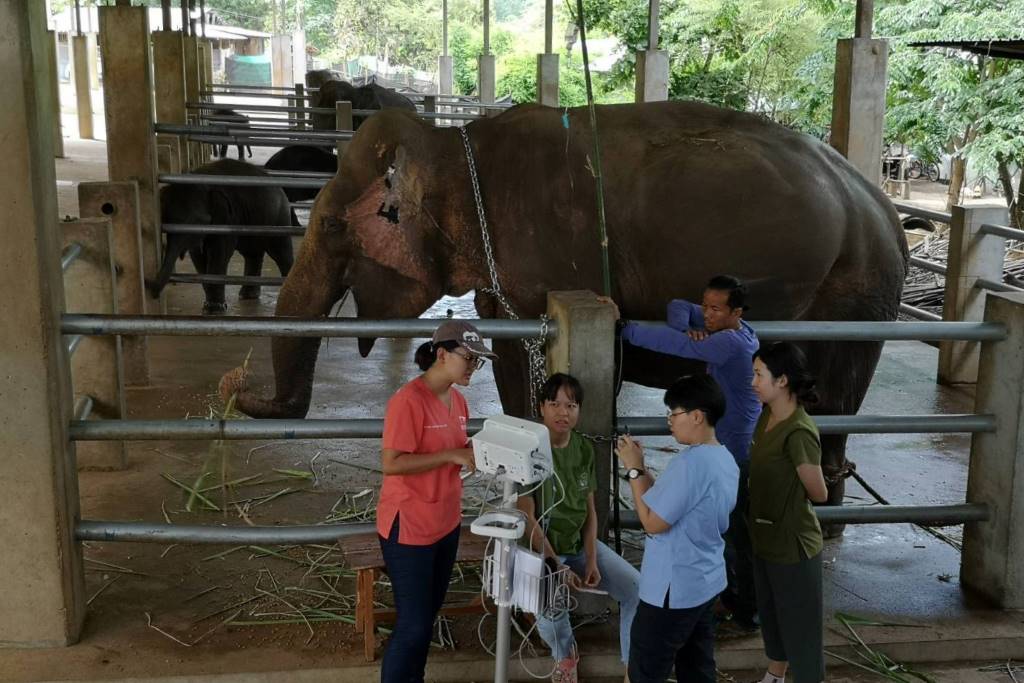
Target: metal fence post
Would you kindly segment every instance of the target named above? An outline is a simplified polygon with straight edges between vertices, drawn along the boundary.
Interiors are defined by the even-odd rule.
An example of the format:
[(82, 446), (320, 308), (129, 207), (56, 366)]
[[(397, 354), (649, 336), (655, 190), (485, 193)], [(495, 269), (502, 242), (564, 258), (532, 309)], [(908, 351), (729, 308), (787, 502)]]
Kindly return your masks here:
[(1024, 394), (1020, 391), (1024, 383), (1024, 293), (990, 293), (985, 304), (985, 320), (1004, 323), (1009, 335), (1005, 341), (981, 343), (976, 394), (976, 409), (996, 416), (996, 431), (989, 433), (977, 433), (972, 437), (966, 502), (988, 504), (991, 516), (988, 522), (972, 522), (965, 525), (960, 582), (1006, 609), (1024, 609), (1024, 430)]
[[(72, 265), (65, 275), (65, 309), (71, 313), (115, 314), (118, 310), (118, 305), (111, 220), (105, 217), (79, 219), (63, 223), (63, 244), (67, 246), (77, 242), (83, 246), (83, 253)], [(93, 400), (93, 412), (104, 419), (123, 419), (126, 413), (125, 406), (123, 372), (120, 337), (85, 337), (73, 354), (70, 363), (75, 398), (87, 396)], [(125, 469), (127, 462), (124, 441), (104, 442), (84, 442), (76, 447), (78, 469)]]
[[(352, 110), (352, 103), (345, 101), (338, 101), (336, 104), (336, 129), (339, 131), (350, 131), (354, 130), (354, 126)], [(336, 146), (340, 164), (343, 155), (349, 144), (349, 140), (338, 140)]]
[[(1006, 224), (1008, 217), (1006, 206), (984, 205), (959, 206), (952, 207), (943, 310), (943, 319), (947, 321), (979, 321), (983, 319), (986, 293), (976, 282), (980, 278), (1001, 282), (1005, 255), (1005, 238), (980, 232), (982, 224)], [(954, 341), (939, 343), (938, 382), (944, 384), (973, 383), (977, 380), (979, 346), (978, 342), (963, 342)]]
[[(589, 291), (558, 291), (548, 293), (547, 314), (558, 326), (558, 336), (547, 344), (547, 373), (564, 372), (571, 374), (580, 381), (586, 393), (586, 398), (580, 409), (579, 430), (590, 434), (611, 435), (613, 426), (615, 322), (614, 306), (607, 304), (599, 303), (595, 294)], [(599, 526), (603, 533), (608, 521), (612, 472), (610, 443), (595, 444), (595, 451), (599, 493), (596, 497)]]
[[(78, 188), (80, 212), (83, 217), (109, 219), (112, 225), (114, 257), (119, 273), (117, 280), (117, 314), (124, 315), (160, 314), (161, 308), (160, 301), (149, 298), (144, 288), (144, 273), (154, 274), (159, 265), (157, 244), (143, 241), (140, 229), (139, 194), (136, 182), (81, 183)], [(121, 339), (126, 382), (130, 385), (145, 385), (149, 383), (148, 360), (148, 341), (146, 336), (128, 336)]]

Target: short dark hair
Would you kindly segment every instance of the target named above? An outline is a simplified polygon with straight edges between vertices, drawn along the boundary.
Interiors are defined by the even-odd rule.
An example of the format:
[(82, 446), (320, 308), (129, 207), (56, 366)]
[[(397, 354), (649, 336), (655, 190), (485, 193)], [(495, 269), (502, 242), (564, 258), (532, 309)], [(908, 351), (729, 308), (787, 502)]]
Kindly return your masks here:
[(729, 275), (717, 275), (710, 279), (704, 289), (707, 290), (724, 291), (728, 293), (728, 298), (727, 302), (730, 308), (734, 308), (747, 309), (746, 305), (747, 289), (745, 284), (737, 278)]
[(816, 404), (820, 400), (816, 390), (816, 381), (810, 370), (806, 356), (799, 346), (791, 342), (781, 341), (762, 346), (753, 355), (753, 360), (760, 359), (775, 378), (786, 376), (788, 380), (788, 389), (802, 405)]
[(428, 341), (417, 348), (414, 357), (414, 361), (419, 368), (425, 372), (433, 365), (437, 358), (437, 349), (442, 348), (449, 352), (453, 351), (460, 346), (458, 342), (454, 341), (446, 341), (435, 343)]
[(572, 399), (576, 403), (581, 405), (583, 401), (583, 388), (579, 381), (574, 377), (565, 373), (553, 373), (542, 385), (537, 395), (538, 407), (546, 401), (555, 401), (559, 390), (563, 388)]
[(665, 405), (671, 410), (679, 409), (688, 411), (701, 410), (705, 415), (710, 426), (714, 427), (724, 414), (726, 409), (726, 399), (717, 381), (708, 374), (695, 374), (684, 376), (676, 380), (665, 393), (664, 400)]

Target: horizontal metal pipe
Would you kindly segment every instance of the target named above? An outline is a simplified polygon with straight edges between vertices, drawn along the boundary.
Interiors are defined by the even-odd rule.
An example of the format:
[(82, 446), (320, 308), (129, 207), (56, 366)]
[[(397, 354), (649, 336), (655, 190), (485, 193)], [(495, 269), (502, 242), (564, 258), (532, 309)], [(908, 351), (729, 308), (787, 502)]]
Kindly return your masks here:
[[(900, 416), (878, 415), (816, 415), (812, 416), (821, 434), (916, 433), (971, 433), (994, 432), (996, 428), (994, 416), (977, 414), (949, 414), (945, 415), (914, 415)], [(663, 436), (670, 434), (665, 417), (623, 417), (619, 416), (616, 431), (639, 436)]]
[(263, 170), (273, 177), (315, 178), (328, 179), (335, 177), (336, 173), (326, 172), (309, 171), (287, 170), (265, 169)]
[(82, 341), (84, 336), (80, 334), (74, 334), (66, 339), (66, 350), (69, 357), (73, 355)]
[(183, 138), (189, 142), (195, 142), (213, 145), (243, 145), (249, 147), (261, 147), (280, 148), (298, 146), (318, 147), (323, 148), (327, 145), (323, 142), (304, 140), (296, 140), (265, 138), (244, 138), (197, 135), (190, 135)]
[(899, 212), (944, 223), (950, 223), (952, 219), (951, 213), (926, 209), (902, 202), (893, 202), (893, 205)]
[(284, 282), (284, 278), (278, 277), (244, 276), (205, 274), (175, 273), (169, 277), (169, 282), (184, 284), (216, 284), (246, 286), (246, 285), (257, 286), (280, 287)]
[[(362, 419), (212, 420), (109, 420), (71, 423), (70, 432), (72, 440), (214, 440), (373, 439), (382, 437), (383, 419)], [(995, 418), (987, 415), (881, 416), (813, 416), (822, 434), (879, 433), (932, 433), (991, 432), (995, 430)], [(617, 432), (640, 436), (660, 436), (669, 434), (665, 418), (648, 417), (620, 417), (617, 423)], [(483, 419), (471, 419), (466, 428), (471, 435), (482, 427)]]
[(910, 265), (935, 273), (945, 276), (947, 273), (947, 268), (943, 265), (934, 261), (914, 256), (910, 256), (909, 261)]
[[(419, 338), (430, 337), (443, 319), (397, 319), (321, 318), (309, 319), (281, 317), (266, 317), (142, 316), (79, 314), (63, 314), (61, 328), (64, 334), (107, 335), (231, 336), (312, 337)], [(542, 323), (538, 320), (475, 319), (471, 321), (483, 337), (495, 339), (537, 338), (541, 333)], [(547, 339), (555, 339), (558, 325), (550, 320), (547, 324)]]
[(986, 278), (977, 278), (975, 282), (976, 286), (989, 291), (1000, 292), (1024, 292), (1024, 288), (1018, 287), (1001, 282), (997, 282)]
[(794, 340), (868, 341), (901, 340), (915, 341), (944, 340), (977, 341), (998, 341), (1006, 338), (1006, 327), (1000, 323), (980, 322), (922, 322), (836, 321), (832, 322), (818, 321), (789, 321), (779, 322), (749, 321), (761, 341)]
[[(295, 99), (299, 97), (306, 99), (311, 99), (314, 95), (305, 94), (298, 96), (292, 91), (268, 92), (245, 92), (247, 93), (235, 92), (230, 93), (211, 91), (202, 91), (199, 93), (201, 97), (214, 97), (218, 96), (225, 97), (230, 96), (235, 97), (258, 98), (271, 98), (280, 100)], [(231, 107), (232, 103), (220, 103), (227, 107)]]
[(229, 137), (241, 139), (282, 138), (298, 140), (321, 140), (327, 143), (343, 140), (348, 140), (352, 138), (354, 131), (327, 131), (287, 130), (279, 128), (265, 128), (241, 126), (204, 125), (155, 124), (154, 128), (155, 132), (161, 134), (214, 136)]
[(982, 224), (979, 229), (979, 233), (985, 233), (1000, 236), (1008, 239), (1020, 241), (1024, 239), (1024, 230), (1015, 229), (1008, 226), (989, 224)]
[(941, 316), (934, 313), (905, 303), (900, 303), (900, 312), (906, 315), (914, 318), (918, 320), (933, 322), (940, 322), (943, 320)]
[(257, 235), (262, 236), (295, 235), (300, 236), (305, 234), (305, 228), (298, 226), (278, 226), (234, 225), (162, 224), (163, 233), (172, 234), (230, 235)]
[[(276, 105), (261, 105), (237, 104), (230, 108), (239, 113), (249, 111), (303, 113), (331, 115), (337, 114), (335, 109), (324, 107), (300, 107)], [(479, 115), (454, 112), (434, 113), (418, 112), (419, 117), (427, 119), (447, 119), (471, 121), (483, 118)], [(194, 110), (211, 110), (223, 108), (224, 104), (204, 103), (191, 102), (186, 104), (186, 108)], [(367, 117), (379, 113), (380, 109), (353, 109), (353, 115)]]
[(257, 187), (261, 186), (309, 189), (319, 189), (327, 184), (328, 179), (284, 178), (278, 178), (258, 176), (242, 176), (190, 173), (188, 174), (161, 174), (158, 179), (162, 183), (171, 184)]
[(331, 544), (342, 538), (375, 533), (376, 525), (372, 522), (292, 526), (246, 526), (186, 525), (140, 522), (121, 522), (82, 520), (76, 525), (75, 534), (77, 541), (90, 541), (140, 542), (166, 544), (284, 545), (313, 544)]
[(61, 264), (62, 272), (66, 272), (75, 260), (81, 255), (83, 247), (80, 243), (74, 242), (63, 249), (61, 256)]
[[(819, 520), (824, 523), (839, 524), (874, 524), (911, 523), (923, 526), (949, 526), (978, 521), (986, 521), (991, 517), (987, 504), (959, 504), (928, 506), (899, 506), (895, 505), (861, 506), (815, 506), (815, 511)], [(625, 509), (621, 514), (621, 527), (628, 529), (641, 529), (640, 523), (634, 511)]]
[(82, 395), (75, 401), (73, 409), (73, 420), (78, 421), (83, 421), (87, 420), (92, 410), (94, 401), (92, 397), (88, 395)]

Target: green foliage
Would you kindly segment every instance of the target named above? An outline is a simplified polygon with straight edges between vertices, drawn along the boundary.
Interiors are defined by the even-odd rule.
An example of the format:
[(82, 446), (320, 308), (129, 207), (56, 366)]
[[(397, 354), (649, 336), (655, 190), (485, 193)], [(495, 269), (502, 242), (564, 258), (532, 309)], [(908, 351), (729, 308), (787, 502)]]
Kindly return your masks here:
[[(496, 94), (500, 97), (508, 95), (515, 104), (537, 101), (537, 60), (536, 55), (515, 54), (502, 61), (499, 71), (501, 75), (496, 83)], [(559, 98), (561, 106), (574, 107), (586, 104), (585, 79), (580, 58), (573, 61), (564, 55), (560, 55), (559, 64)]]

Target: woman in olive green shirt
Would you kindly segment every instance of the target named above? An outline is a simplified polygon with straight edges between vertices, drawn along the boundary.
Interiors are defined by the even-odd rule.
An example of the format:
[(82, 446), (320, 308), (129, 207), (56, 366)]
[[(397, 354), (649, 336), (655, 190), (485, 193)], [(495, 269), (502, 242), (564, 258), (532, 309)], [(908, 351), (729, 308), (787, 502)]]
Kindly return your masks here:
[(820, 438), (816, 425), (803, 407), (818, 400), (803, 351), (791, 343), (781, 342), (762, 347), (754, 356), (753, 387), (764, 406), (753, 436), (749, 475), (749, 521), (754, 557), (755, 590), (768, 667), (761, 683), (782, 683), (789, 667), (797, 683), (819, 683), (824, 680), (822, 580), (821, 552), (823, 545), (822, 533), (812, 503), (826, 501), (828, 492), (822, 475)]

